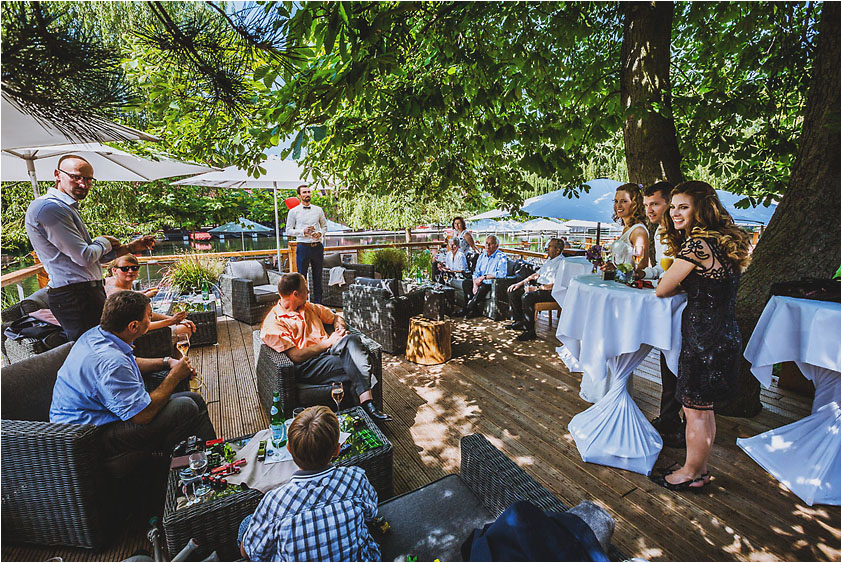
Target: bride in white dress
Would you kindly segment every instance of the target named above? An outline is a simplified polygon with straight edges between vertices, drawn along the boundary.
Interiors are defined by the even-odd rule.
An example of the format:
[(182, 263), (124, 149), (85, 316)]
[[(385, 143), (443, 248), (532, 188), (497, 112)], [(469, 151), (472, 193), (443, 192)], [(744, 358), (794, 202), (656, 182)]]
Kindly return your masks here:
[[(617, 187), (614, 200), (614, 219), (622, 223), (624, 228), (621, 236), (615, 241), (609, 245), (612, 261), (600, 267), (604, 270), (616, 268), (615, 264), (625, 263), (633, 265), (635, 256), (640, 257), (639, 268), (646, 268), (649, 263), (649, 250), (650, 244), (643, 202), (642, 189), (638, 184), (628, 183)], [(611, 375), (598, 383), (584, 372), (580, 389), (580, 396), (587, 401), (595, 403), (605, 395), (611, 386)], [(634, 319), (622, 319), (629, 327), (633, 326)], [(629, 378), (629, 386), (633, 378)]]

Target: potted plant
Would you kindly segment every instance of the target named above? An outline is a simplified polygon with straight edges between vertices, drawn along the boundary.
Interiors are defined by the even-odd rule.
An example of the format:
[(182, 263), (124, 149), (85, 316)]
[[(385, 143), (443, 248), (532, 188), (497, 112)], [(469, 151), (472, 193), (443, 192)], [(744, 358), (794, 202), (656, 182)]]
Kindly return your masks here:
[(205, 283), (210, 288), (214, 288), (218, 291), (217, 282), (225, 267), (224, 259), (219, 258), (200, 253), (187, 252), (174, 263), (164, 270), (161, 286), (170, 288), (179, 293), (184, 293), (194, 290), (202, 290)]
[(387, 279), (392, 278), (399, 279), (403, 279), (403, 272), (407, 264), (407, 257), (403, 250), (393, 247), (363, 253), (360, 258), (361, 263), (374, 265), (375, 272), (380, 273), (382, 278)]

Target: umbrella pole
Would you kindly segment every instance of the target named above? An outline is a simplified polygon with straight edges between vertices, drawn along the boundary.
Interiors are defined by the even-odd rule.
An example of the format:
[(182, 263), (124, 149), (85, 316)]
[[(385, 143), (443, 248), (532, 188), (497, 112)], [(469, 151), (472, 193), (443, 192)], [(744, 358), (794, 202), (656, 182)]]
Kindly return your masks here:
[(279, 223), (278, 209), (277, 194), (277, 183), (275, 180), (273, 192), (274, 200), (275, 227), (276, 237), (276, 253), (277, 263), (276, 267), (279, 272), (282, 272), (282, 265), (280, 255), (280, 246)]
[(27, 157), (25, 160), (28, 174), (29, 176), (33, 191), (34, 197), (37, 198), (40, 196), (40, 193), (33, 159)]
[(599, 221), (597, 224), (597, 228), (596, 245), (599, 246), (600, 244), (600, 240), (601, 224)]

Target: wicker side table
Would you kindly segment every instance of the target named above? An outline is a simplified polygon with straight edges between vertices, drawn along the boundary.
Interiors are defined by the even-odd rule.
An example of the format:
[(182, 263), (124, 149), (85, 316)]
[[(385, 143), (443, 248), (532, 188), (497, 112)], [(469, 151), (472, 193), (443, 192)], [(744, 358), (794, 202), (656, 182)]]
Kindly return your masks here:
[(191, 346), (200, 346), (204, 345), (217, 344), (218, 340), (217, 323), (217, 315), (215, 302), (210, 302), (208, 311), (198, 311), (188, 313), (187, 318), (196, 325), (196, 331), (191, 339)]
[[(177, 554), (192, 537), (200, 546), (198, 555), (205, 556), (215, 549), (223, 561), (240, 559), (236, 541), (239, 525), (244, 517), (254, 512), (264, 493), (255, 489), (250, 489), (217, 499), (177, 510), (178, 470), (172, 470), (169, 474), (164, 505), (163, 526), (167, 548), (170, 554)], [(355, 407), (342, 412), (363, 419), (365, 427), (384, 445), (335, 463), (339, 466), (357, 466), (362, 468), (375, 489), (381, 502), (393, 496), (393, 447), (384, 434), (374, 424), (361, 407)], [(257, 463), (254, 459), (248, 463)], [(237, 440), (250, 438), (246, 436)]]

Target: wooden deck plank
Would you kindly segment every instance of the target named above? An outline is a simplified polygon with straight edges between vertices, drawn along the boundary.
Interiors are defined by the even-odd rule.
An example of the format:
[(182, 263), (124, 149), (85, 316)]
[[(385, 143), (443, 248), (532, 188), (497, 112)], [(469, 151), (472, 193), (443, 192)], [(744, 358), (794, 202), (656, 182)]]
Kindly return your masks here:
[[(460, 469), (459, 438), (479, 431), (569, 506), (589, 497), (607, 509), (618, 520), (613, 542), (629, 556), (654, 560), (840, 560), (840, 508), (827, 506), (807, 507), (736, 447), (735, 440), (786, 424), (809, 413), (811, 399), (774, 387), (761, 393), (765, 411), (751, 419), (717, 416), (717, 437), (710, 461), (715, 480), (702, 495), (679, 495), (659, 488), (641, 475), (583, 462), (566, 427), (571, 418), (589, 405), (578, 397), (580, 375), (569, 373), (555, 353), (555, 330), (541, 317), (536, 341), (521, 343), (499, 323), (484, 319), (454, 322), (453, 360), (438, 366), (417, 366), (400, 357), (383, 354), (384, 409), (395, 418), (383, 430), (394, 446), (395, 493), (401, 494)], [(220, 436), (231, 437), (263, 428), (268, 422), (257, 402), (251, 334), (254, 327), (220, 316), (218, 345), (194, 349), (208, 388), (209, 412)], [(66, 560), (106, 561), (123, 559), (139, 549), (148, 549), (146, 521), (136, 520), (122, 532), (111, 547), (97, 554), (82, 550), (31, 547), (2, 542), (2, 557), (7, 560), (42, 560), (58, 554)], [(632, 396), (647, 418), (656, 416), (660, 398), (660, 368), (657, 354), (650, 354), (636, 371)], [(683, 460), (684, 450), (664, 449), (658, 465)]]

